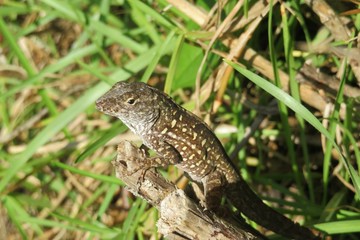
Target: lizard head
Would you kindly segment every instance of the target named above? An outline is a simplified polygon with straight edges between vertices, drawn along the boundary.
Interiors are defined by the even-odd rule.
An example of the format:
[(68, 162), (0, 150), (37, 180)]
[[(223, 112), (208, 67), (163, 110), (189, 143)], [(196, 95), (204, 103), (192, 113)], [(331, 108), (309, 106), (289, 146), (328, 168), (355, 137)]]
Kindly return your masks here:
[(108, 115), (113, 116), (118, 118), (132, 130), (138, 133), (142, 130), (152, 126), (159, 116), (159, 101), (157, 100), (158, 94), (155, 93), (155, 89), (150, 87), (144, 83), (138, 82), (129, 83), (123, 82), (118, 82), (106, 93), (96, 101), (96, 108), (100, 111)]

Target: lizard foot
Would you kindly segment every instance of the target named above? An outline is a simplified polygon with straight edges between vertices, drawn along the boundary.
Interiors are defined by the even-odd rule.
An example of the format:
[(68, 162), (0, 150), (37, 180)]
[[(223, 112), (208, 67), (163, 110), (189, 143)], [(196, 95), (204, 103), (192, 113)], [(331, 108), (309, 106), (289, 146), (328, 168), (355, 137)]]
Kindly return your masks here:
[(117, 157), (117, 161), (125, 164), (127, 169), (127, 175), (131, 175), (135, 173), (140, 170), (144, 170), (143, 164), (144, 158), (146, 158), (145, 153), (146, 155), (145, 151), (134, 146), (134, 145), (127, 141), (123, 141), (118, 144), (117, 153), (118, 153)]

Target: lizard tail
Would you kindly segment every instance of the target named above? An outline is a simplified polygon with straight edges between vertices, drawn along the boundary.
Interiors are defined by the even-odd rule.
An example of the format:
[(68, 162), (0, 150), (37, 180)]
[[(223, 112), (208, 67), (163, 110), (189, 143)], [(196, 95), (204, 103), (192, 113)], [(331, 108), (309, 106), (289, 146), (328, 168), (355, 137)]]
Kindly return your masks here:
[(295, 223), (286, 217), (265, 204), (253, 191), (246, 183), (243, 179), (233, 184), (230, 184), (226, 190), (226, 194), (230, 201), (239, 211), (252, 220), (266, 228), (270, 230), (286, 237), (290, 239), (302, 240), (306, 240), (319, 239), (308, 228), (300, 226), (299, 224)]

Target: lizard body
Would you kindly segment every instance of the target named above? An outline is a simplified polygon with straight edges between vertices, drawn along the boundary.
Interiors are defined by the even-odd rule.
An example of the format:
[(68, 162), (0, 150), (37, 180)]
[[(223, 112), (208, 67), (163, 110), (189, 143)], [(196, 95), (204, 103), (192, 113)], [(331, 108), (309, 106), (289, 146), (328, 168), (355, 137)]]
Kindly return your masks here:
[(118, 82), (103, 96), (96, 101), (96, 108), (104, 113), (118, 118), (134, 132), (142, 138), (144, 145), (155, 151), (159, 155), (155, 157), (145, 157), (140, 161), (143, 168), (175, 165), (189, 175), (192, 180), (203, 184), (206, 204), (207, 209), (214, 210), (219, 206), (223, 193), (237, 209), (252, 220), (265, 227), (284, 236), (294, 239), (317, 239), (310, 230), (295, 223), (262, 202), (237, 172), (231, 162), (221, 143), (208, 126), (199, 118), (175, 103), (171, 98), (162, 92), (143, 83), (136, 82), (132, 83)]

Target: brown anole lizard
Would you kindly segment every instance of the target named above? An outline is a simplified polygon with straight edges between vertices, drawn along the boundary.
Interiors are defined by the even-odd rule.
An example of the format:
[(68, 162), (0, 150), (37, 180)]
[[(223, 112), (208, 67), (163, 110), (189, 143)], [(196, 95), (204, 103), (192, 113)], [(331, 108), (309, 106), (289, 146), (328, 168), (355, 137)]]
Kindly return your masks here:
[[(151, 157), (145, 155), (141, 161), (141, 168), (146, 168), (174, 165), (186, 172), (192, 180), (203, 184), (206, 209), (215, 210), (219, 207), (221, 198), (224, 194), (238, 210), (252, 220), (270, 230), (292, 239), (318, 239), (310, 230), (295, 223), (262, 202), (237, 172), (219, 140), (208, 126), (199, 118), (175, 103), (170, 97), (158, 90), (143, 83), (136, 82), (132, 83), (118, 82), (104, 95), (96, 101), (96, 106), (99, 111), (118, 118), (136, 134), (142, 138), (143, 144), (156, 152), (159, 156)], [(135, 171), (140, 169), (131, 169)]]

